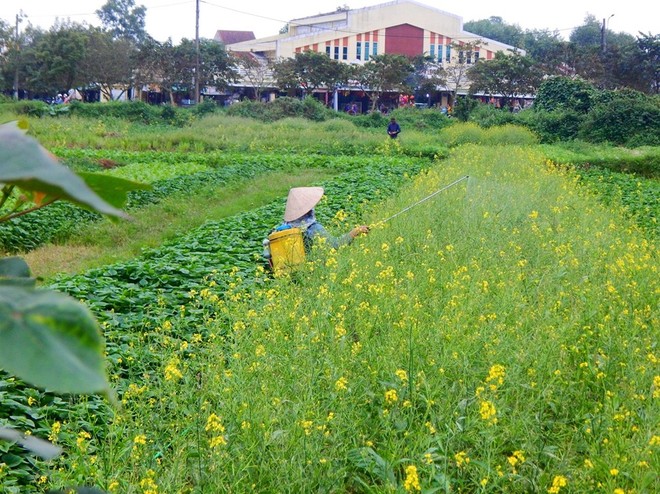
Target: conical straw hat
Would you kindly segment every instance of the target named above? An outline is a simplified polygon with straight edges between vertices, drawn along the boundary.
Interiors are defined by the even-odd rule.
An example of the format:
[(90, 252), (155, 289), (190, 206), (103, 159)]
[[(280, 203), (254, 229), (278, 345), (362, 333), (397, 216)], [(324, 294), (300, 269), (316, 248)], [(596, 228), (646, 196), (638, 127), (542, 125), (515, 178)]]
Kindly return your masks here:
[(292, 221), (301, 217), (314, 208), (314, 207), (320, 200), (324, 193), (324, 189), (321, 187), (298, 187), (290, 189), (287, 200), (284, 216), (285, 221)]

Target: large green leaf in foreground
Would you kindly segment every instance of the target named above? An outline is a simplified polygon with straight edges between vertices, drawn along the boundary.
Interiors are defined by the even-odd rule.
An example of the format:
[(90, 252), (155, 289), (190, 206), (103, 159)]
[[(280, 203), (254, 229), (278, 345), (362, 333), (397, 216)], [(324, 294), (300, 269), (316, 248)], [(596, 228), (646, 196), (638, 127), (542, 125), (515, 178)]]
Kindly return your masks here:
[(0, 171), (0, 183), (5, 184), (15, 185), (25, 190), (43, 193), (51, 197), (65, 199), (103, 214), (118, 217), (126, 218), (127, 214), (100, 197), (87, 185), (85, 181), (60, 163), (34, 139), (24, 134), (16, 125), (10, 124), (0, 125), (0, 150), (2, 151)]
[(126, 204), (129, 192), (139, 189), (146, 190), (152, 189), (152, 185), (135, 182), (122, 178), (100, 173), (80, 172), (78, 174), (90, 188), (94, 192), (104, 200), (113, 206), (118, 208), (122, 207)]
[(12, 286), (0, 286), (0, 359), (3, 369), (34, 385), (58, 392), (71, 393), (84, 393), (103, 392), (109, 389), (103, 366), (103, 340), (97, 324), (90, 311), (83, 305), (71, 297), (52, 291), (42, 291)]
[(34, 287), (37, 281), (31, 275), (29, 267), (23, 258), (16, 256), (9, 256), (11, 257), (0, 258), (0, 285), (16, 285), (26, 287)]

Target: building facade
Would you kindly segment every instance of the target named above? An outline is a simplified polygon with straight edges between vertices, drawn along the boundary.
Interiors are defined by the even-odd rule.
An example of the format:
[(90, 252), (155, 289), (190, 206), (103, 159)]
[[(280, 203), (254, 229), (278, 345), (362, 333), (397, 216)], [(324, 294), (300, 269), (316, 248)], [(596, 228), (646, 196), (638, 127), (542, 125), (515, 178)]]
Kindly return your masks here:
[[(324, 53), (333, 59), (344, 63), (361, 64), (368, 62), (370, 57), (383, 54), (398, 54), (412, 57), (422, 55), (429, 56), (446, 68), (458, 62), (459, 53), (454, 53), (458, 48), (462, 63), (470, 65), (481, 59), (490, 60), (496, 52), (514, 50), (514, 47), (464, 31), (462, 17), (411, 0), (395, 0), (390, 2), (358, 9), (339, 9), (334, 12), (290, 20), (287, 33), (229, 44), (226, 49), (235, 52), (247, 52), (259, 57), (266, 63), (292, 57), (297, 53), (308, 51)], [(449, 88), (438, 88), (439, 92), (434, 103), (439, 106), (449, 104)], [(463, 45), (471, 46), (480, 41), (478, 48), (464, 52), (459, 48)], [(459, 94), (467, 94), (467, 84), (459, 89)]]

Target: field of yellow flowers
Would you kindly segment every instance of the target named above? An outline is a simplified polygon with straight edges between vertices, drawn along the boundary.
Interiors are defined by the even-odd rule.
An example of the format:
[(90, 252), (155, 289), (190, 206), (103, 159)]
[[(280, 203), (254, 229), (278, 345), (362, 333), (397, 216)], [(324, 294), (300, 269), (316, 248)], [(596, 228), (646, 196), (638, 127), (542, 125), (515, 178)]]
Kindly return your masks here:
[[(256, 281), (237, 271), (222, 294), (212, 279), (179, 308), (182, 315), (196, 312), (203, 324), (185, 328), (188, 319), (173, 317), (143, 332), (138, 356), (129, 365), (140, 370), (139, 352), (164, 355), (161, 368), (145, 368), (121, 395), (121, 403), (98, 435), (53, 424), (52, 436), (69, 447), (66, 456), (50, 467), (48, 483), (99, 486), (116, 493), (271, 492), (550, 492), (652, 493), (660, 491), (660, 372), (658, 342), (660, 287), (656, 244), (621, 211), (604, 206), (578, 183), (577, 176), (548, 162), (536, 147), (464, 145), (420, 175), (402, 193), (370, 210), (371, 233), (336, 251), (319, 246), (306, 266), (288, 276), (273, 279), (258, 271)], [(466, 174), (466, 180), (389, 221), (381, 221)]]

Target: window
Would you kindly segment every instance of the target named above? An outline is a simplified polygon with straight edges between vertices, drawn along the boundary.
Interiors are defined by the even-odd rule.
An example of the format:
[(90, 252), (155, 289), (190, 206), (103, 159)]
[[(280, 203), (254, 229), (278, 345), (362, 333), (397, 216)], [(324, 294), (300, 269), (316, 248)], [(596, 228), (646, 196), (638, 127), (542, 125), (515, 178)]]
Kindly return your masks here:
[(442, 63), (442, 54), (443, 46), (441, 45), (437, 45), (437, 50), (438, 56), (437, 58), (438, 62)]
[(464, 63), (465, 59), (465, 56), (464, 51), (460, 50), (458, 56), (458, 63)]
[(337, 60), (339, 59), (339, 48), (340, 47), (336, 46), (334, 48), (334, 59)]
[(479, 59), (479, 55), (480, 55), (478, 51), (475, 51), (474, 54), (474, 60), (475, 64), (477, 63)]
[(357, 42), (356, 45), (356, 58), (357, 60), (361, 60), (361, 52), (362, 44), (361, 42)]
[(342, 58), (343, 60), (347, 60), (348, 58), (348, 47), (344, 46), (342, 49)]
[(369, 58), (369, 42), (365, 42), (365, 60), (366, 62)]
[(466, 62), (467, 64), (471, 64), (472, 62), (472, 53), (471, 51), (467, 51), (467, 57)]
[(326, 46), (326, 54), (329, 58), (331, 55), (331, 48), (330, 46)]
[(430, 45), (430, 57), (434, 59), (435, 59), (435, 45)]
[(378, 54), (378, 43), (376, 42), (373, 43), (372, 55), (375, 56)]
[(449, 63), (451, 62), (451, 47), (450, 45), (446, 45), (445, 50), (446, 48), (446, 52), (445, 59), (448, 64)]

